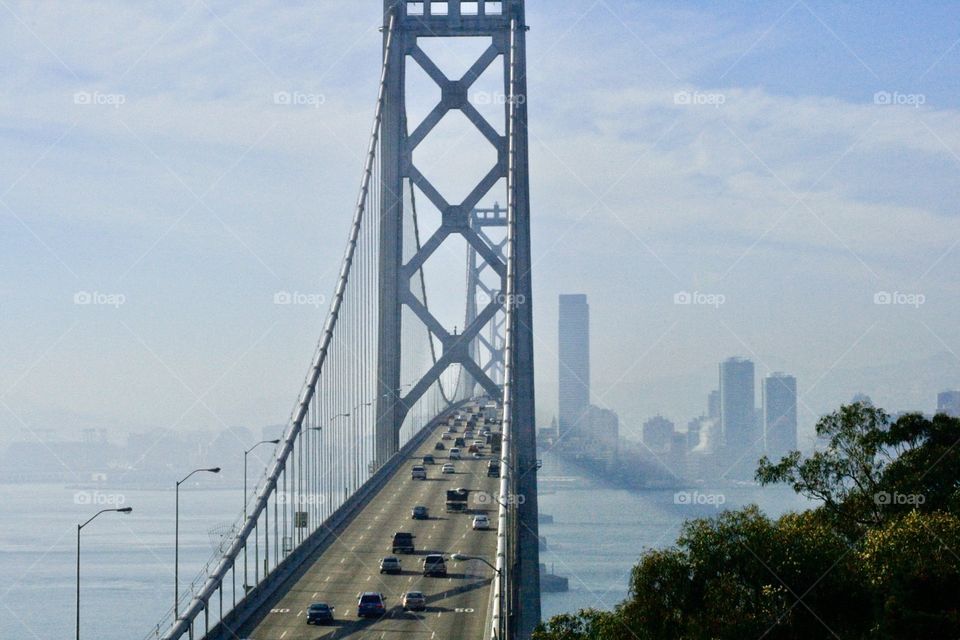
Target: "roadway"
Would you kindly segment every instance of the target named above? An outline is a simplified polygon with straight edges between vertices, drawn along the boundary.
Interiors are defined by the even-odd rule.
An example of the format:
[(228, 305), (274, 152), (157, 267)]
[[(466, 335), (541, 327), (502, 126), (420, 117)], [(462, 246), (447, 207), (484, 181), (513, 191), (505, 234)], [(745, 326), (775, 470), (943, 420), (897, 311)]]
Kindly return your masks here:
[[(484, 638), (493, 569), (478, 561), (455, 562), (449, 557), (457, 552), (493, 561), (496, 549), (497, 511), (494, 504), (476, 498), (478, 490), (494, 496), (500, 480), (486, 477), (489, 447), (484, 450), (484, 459), (455, 461), (456, 474), (441, 475), (441, 465), (448, 461), (447, 451), (433, 451), (446, 425), (429, 437), (345, 529), (329, 548), (306, 561), (312, 565), (291, 585), (283, 597), (253, 617), (252, 630), (241, 637), (257, 640), (293, 640), (401, 638), (416, 640), (448, 640), (456, 638)], [(379, 560), (391, 554), (392, 535), (396, 530), (413, 532), (416, 551), (414, 555), (398, 554), (404, 568), (401, 575), (379, 574)], [(379, 591), (385, 596), (386, 615), (379, 619), (359, 619), (356, 610), (358, 592)], [(328, 626), (306, 625), (306, 611), (311, 602), (324, 602), (335, 607), (335, 622)], [(469, 513), (449, 513), (445, 511), (446, 490), (461, 487), (471, 488)], [(447, 578), (421, 576), (421, 558), (430, 553), (443, 553), (447, 560)], [(401, 598), (406, 591), (423, 591), (428, 604), (426, 612), (403, 612)], [(437, 465), (427, 465), (428, 480), (412, 480), (410, 470), (426, 454), (434, 454)], [(490, 520), (490, 531), (473, 531), (471, 514), (486, 513)], [(412, 520), (411, 511), (416, 504), (429, 507), (429, 520)], [(453, 444), (444, 440), (447, 450)]]

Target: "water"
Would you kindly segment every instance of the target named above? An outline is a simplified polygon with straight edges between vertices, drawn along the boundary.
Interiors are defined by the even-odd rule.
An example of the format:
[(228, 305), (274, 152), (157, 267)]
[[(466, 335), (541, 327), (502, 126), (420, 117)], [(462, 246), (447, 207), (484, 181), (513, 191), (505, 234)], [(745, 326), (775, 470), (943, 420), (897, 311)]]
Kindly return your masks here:
[[(104, 514), (82, 531), (82, 637), (103, 640), (140, 640), (172, 605), (174, 491), (141, 490), (87, 495), (100, 504), (75, 504), (76, 490), (54, 485), (0, 485), (0, 640), (44, 640), (74, 637), (76, 525), (103, 507), (133, 506), (132, 515)], [(541, 560), (571, 581), (569, 593), (543, 595), (544, 616), (590, 607), (611, 608), (625, 597), (631, 569), (644, 549), (672, 544), (684, 519), (717, 513), (715, 506), (674, 504), (674, 491), (629, 492), (593, 485), (548, 461), (540, 476), (546, 479), (567, 476), (566, 482), (544, 481), (540, 510), (555, 517), (555, 523), (540, 526), (550, 545)], [(209, 531), (233, 521), (242, 509), (242, 490), (181, 490), (181, 583), (187, 585), (210, 557), (215, 542)], [(806, 503), (786, 489), (724, 488), (728, 508), (756, 501), (770, 515), (804, 507)]]
[[(174, 603), (174, 491), (124, 491), (120, 493), (84, 493), (100, 504), (75, 504), (76, 490), (52, 485), (0, 485), (0, 630), (1, 640), (74, 638), (76, 567), (76, 526), (102, 508), (129, 506), (135, 510), (129, 515), (106, 513), (82, 530), (81, 599), (81, 637), (103, 640), (140, 640)], [(242, 510), (242, 491), (180, 489), (180, 584), (187, 585), (209, 558), (214, 548), (209, 530), (232, 521)]]
[(548, 549), (541, 552), (541, 561), (556, 573), (569, 579), (570, 590), (564, 593), (542, 594), (542, 611), (545, 619), (560, 613), (573, 613), (586, 608), (611, 609), (626, 597), (631, 572), (644, 550), (669, 546), (674, 543), (685, 520), (714, 515), (724, 508), (737, 508), (755, 502), (769, 516), (775, 517), (788, 511), (808, 508), (811, 504), (788, 488), (777, 487), (761, 489), (753, 486), (729, 486), (696, 489), (697, 493), (689, 496), (694, 504), (676, 504), (675, 491), (657, 490), (631, 492), (606, 487), (576, 476), (575, 471), (548, 457), (540, 474), (542, 495), (538, 498), (541, 513), (553, 516), (554, 523), (540, 525), (541, 535), (547, 537)]

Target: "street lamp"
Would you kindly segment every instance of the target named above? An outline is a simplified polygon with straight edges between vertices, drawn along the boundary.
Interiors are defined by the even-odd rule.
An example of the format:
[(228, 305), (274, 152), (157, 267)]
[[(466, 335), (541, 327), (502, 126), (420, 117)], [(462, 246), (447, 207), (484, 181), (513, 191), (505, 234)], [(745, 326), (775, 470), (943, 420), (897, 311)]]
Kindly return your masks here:
[[(279, 444), (279, 439), (264, 440), (255, 444), (244, 452), (244, 463), (243, 467), (244, 471), (243, 480), (243, 502), (244, 524), (247, 519), (248, 498), (247, 500), (247, 470), (248, 454), (261, 445), (266, 444)], [(248, 562), (246, 545), (244, 545), (244, 593), (247, 593), (248, 577), (247, 564)]]
[(81, 532), (83, 528), (89, 524), (100, 515), (107, 512), (114, 512), (127, 514), (132, 512), (132, 507), (126, 507), (122, 508), (114, 508), (101, 510), (82, 524), (77, 524), (77, 554), (76, 577), (76, 639), (79, 640), (80, 636), (80, 550)]
[(202, 468), (196, 469), (191, 472), (185, 477), (176, 483), (175, 518), (175, 597), (174, 610), (175, 616), (174, 620), (178, 620), (179, 602), (179, 487), (195, 474), (199, 472), (220, 473), (221, 467), (215, 467), (213, 468)]
[(466, 555), (461, 553), (455, 553), (451, 555), (451, 559), (457, 562), (476, 560), (482, 562), (491, 568), (498, 576), (502, 576), (502, 572), (487, 560), (483, 557)]

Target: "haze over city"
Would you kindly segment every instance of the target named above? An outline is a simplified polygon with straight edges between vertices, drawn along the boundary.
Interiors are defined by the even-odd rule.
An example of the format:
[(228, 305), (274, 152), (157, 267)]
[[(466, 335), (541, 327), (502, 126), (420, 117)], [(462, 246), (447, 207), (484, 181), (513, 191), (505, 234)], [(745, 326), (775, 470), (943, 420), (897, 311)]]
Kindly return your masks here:
[[(960, 385), (955, 318), (958, 226), (952, 186), (960, 169), (956, 58), (949, 3), (887, 6), (784, 3), (698, 8), (661, 3), (602, 2), (531, 5), (531, 137), (534, 243), (539, 417), (555, 415), (556, 294), (585, 292), (594, 308), (595, 399), (635, 424), (660, 411), (682, 421), (703, 411), (703, 395), (716, 385), (716, 363), (734, 354), (753, 358), (761, 371), (790, 370), (799, 379), (805, 429), (823, 412), (861, 390), (891, 409), (933, 410), (935, 392)], [(84, 7), (24, 4), (4, 24), (5, 140), (2, 287), (5, 409), (0, 422), (8, 438), (32, 429), (203, 427), (274, 424), (287, 416), (326, 305), (274, 306), (278, 290), (331, 296), (374, 91), (377, 3), (273, 8), (266, 4), (240, 7), (102, 5), (94, 19)], [(720, 307), (674, 305), (675, 292), (722, 294)], [(73, 304), (77, 291), (124, 295), (121, 307)], [(272, 97), (281, 90), (323, 96), (322, 104), (276, 105)], [(922, 294), (923, 305), (874, 305), (875, 293)], [(120, 105), (75, 104), (77, 92), (123, 95)], [(922, 96), (923, 104), (876, 104), (875, 92)], [(427, 272), (432, 286), (445, 286), (444, 272)]]

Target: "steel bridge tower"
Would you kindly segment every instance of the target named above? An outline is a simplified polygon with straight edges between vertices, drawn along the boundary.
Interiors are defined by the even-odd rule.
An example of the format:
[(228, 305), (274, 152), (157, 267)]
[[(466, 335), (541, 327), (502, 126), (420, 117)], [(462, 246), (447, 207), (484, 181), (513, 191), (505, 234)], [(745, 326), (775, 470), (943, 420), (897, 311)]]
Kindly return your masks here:
[[(477, 338), (507, 304), (514, 304), (512, 326), (505, 330), (513, 332), (512, 402), (515, 493), (518, 504), (512, 530), (507, 596), (511, 637), (528, 638), (540, 617), (533, 352), (526, 80), (525, 13), (524, 0), (384, 0), (384, 48), (386, 63), (380, 162), (382, 215), (380, 221), (379, 282), (379, 344), (376, 443), (378, 464), (387, 460), (399, 450), (400, 429), (408, 411), (450, 366), (461, 365), (464, 373), (490, 396), (499, 396), (501, 388), (475, 360)], [(412, 279), (448, 237), (460, 234), (483, 263), (501, 278), (501, 292), (507, 291), (507, 266), (501, 253), (482, 237), (472, 219), (483, 198), (502, 180), (507, 180), (512, 194), (514, 263), (513, 301), (496, 296), (472, 314), (472, 321), (458, 334), (443, 326), (411, 292)], [(497, 163), (462, 202), (451, 201), (420, 172), (413, 159), (414, 150), (450, 110), (459, 110), (497, 151)], [(437, 362), (406, 394), (401, 394), (401, 339), (405, 306), (443, 347)], [(442, 214), (441, 226), (408, 261), (403, 258), (404, 185), (409, 182), (416, 186)], [(491, 43), (462, 78), (448, 78), (418, 43), (425, 38), (487, 38)], [(469, 87), (494, 63), (502, 66), (504, 95), (513, 97), (503, 109), (505, 135), (501, 135), (468, 100)], [(413, 132), (407, 132), (407, 64), (418, 64), (441, 89), (441, 100)]]

